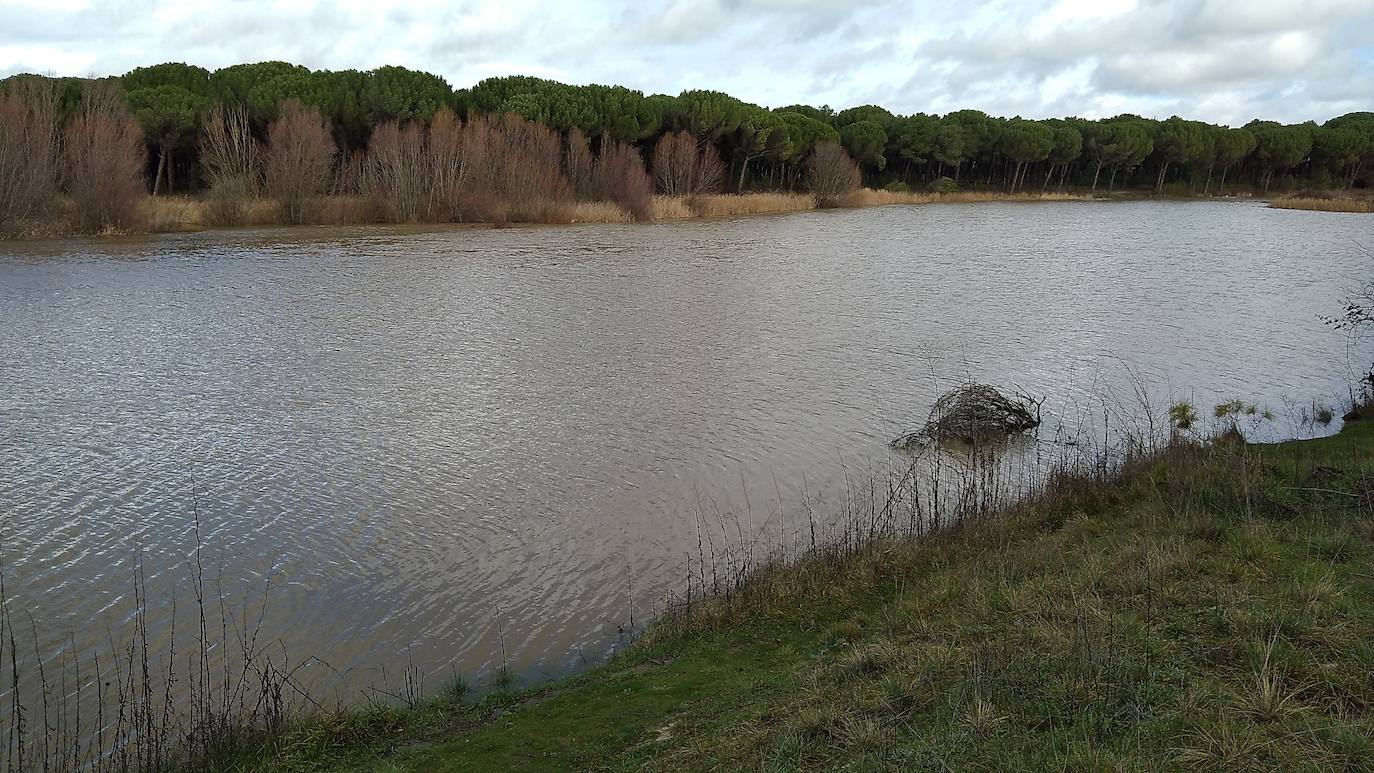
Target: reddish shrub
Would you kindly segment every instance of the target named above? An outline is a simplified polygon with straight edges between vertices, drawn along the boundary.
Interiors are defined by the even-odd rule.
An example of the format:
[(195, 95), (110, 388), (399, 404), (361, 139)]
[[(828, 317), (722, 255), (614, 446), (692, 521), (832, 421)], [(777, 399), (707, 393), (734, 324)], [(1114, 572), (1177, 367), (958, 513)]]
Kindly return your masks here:
[(652, 219), (653, 207), (653, 183), (645, 170), (642, 158), (637, 150), (632, 146), (611, 140), (605, 140), (593, 168), (593, 187), (596, 199), (614, 202), (640, 221)]
[(264, 181), (268, 193), (277, 199), (283, 210), (283, 216), (288, 223), (297, 224), (303, 222), (307, 203), (322, 193), (330, 181), (332, 168), (337, 149), (328, 127), (317, 109), (304, 106), (297, 100), (287, 100), (281, 103), (280, 117), (269, 125), (267, 146), (264, 153)]
[(379, 201), (391, 222), (418, 222), (430, 217), (430, 204), (433, 187), (434, 169), (427, 145), (427, 129), (419, 124), (411, 123), (403, 127), (393, 120), (375, 129), (367, 151), (364, 178), (367, 192)]
[(98, 82), (88, 85), (83, 95), (80, 112), (68, 124), (65, 134), (64, 153), (67, 186), (75, 208), (78, 226), (83, 230), (96, 232), (112, 229), (125, 231), (134, 230), (140, 226), (138, 204), (147, 195), (144, 175), (147, 159), (142, 130), (125, 105), (122, 96), (113, 85)]
[(653, 154), (653, 175), (658, 192), (672, 196), (719, 193), (725, 177), (725, 168), (711, 143), (699, 143), (690, 132), (682, 131), (672, 134), (665, 134), (656, 145)]
[(49, 80), (35, 78), (16, 79), (0, 95), (0, 226), (26, 221), (48, 215), (52, 209), (57, 190), (59, 165), (56, 91)]

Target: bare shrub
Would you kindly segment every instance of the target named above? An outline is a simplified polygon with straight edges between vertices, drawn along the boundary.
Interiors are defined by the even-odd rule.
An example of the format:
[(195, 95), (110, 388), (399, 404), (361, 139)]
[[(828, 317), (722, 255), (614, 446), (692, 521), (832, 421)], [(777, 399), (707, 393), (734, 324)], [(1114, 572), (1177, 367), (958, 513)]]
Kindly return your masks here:
[(51, 82), (45, 79), (23, 78), (15, 81), (0, 94), (0, 226), (16, 224), (45, 216), (52, 211), (57, 191), (58, 165), (57, 94)]
[(332, 166), (337, 150), (328, 126), (316, 108), (303, 106), (298, 100), (287, 100), (281, 103), (280, 117), (268, 126), (268, 140), (263, 159), (266, 190), (280, 203), (286, 223), (297, 224), (303, 222), (306, 205), (324, 191), (330, 180)]
[(219, 226), (238, 225), (244, 222), (248, 201), (257, 195), (260, 166), (260, 147), (251, 132), (247, 111), (241, 107), (229, 108), (217, 104), (207, 117), (200, 141), (201, 161), (209, 191), (206, 200), (205, 218), (208, 224)]
[(117, 87), (110, 83), (92, 82), (84, 90), (80, 111), (67, 125), (64, 144), (65, 174), (68, 191), (72, 199), (78, 227), (91, 232), (136, 230), (140, 225), (139, 204), (146, 195), (145, 169), (147, 157), (141, 127), (129, 112)]
[(720, 191), (724, 183), (725, 167), (711, 143), (699, 144), (691, 132), (681, 131), (673, 134), (665, 134), (655, 146), (652, 165), (655, 184), (659, 193), (672, 196), (712, 194)]
[(645, 169), (640, 153), (633, 146), (609, 140), (604, 142), (593, 168), (593, 186), (596, 200), (613, 201), (636, 219), (643, 221), (653, 219), (653, 183)]
[(432, 160), (427, 145), (427, 129), (420, 124), (413, 122), (401, 127), (396, 121), (390, 121), (375, 129), (367, 151), (364, 176), (366, 191), (377, 199), (391, 222), (404, 223), (419, 222), (429, 217), (433, 173)]
[(565, 171), (574, 195), (578, 200), (595, 200), (593, 173), (594, 159), (588, 138), (576, 127), (569, 132), (565, 157)]
[(429, 128), (426, 148), (429, 171), (431, 177), (428, 208), (432, 218), (457, 222), (463, 219), (462, 204), (464, 186), (468, 184), (468, 177), (471, 171), (469, 158), (465, 150), (465, 135), (463, 126), (452, 109), (442, 108), (434, 117)]
[(550, 216), (562, 217), (561, 207), (552, 205), (570, 203), (571, 191), (567, 178), (561, 171), (562, 143), (557, 132), (547, 127), (508, 113), (496, 125), (501, 150), (497, 157), (499, 170), (498, 191), (509, 200), (514, 219), (526, 222), (547, 222)]
[(656, 188), (659, 193), (670, 196), (679, 196), (693, 193), (697, 152), (695, 139), (688, 131), (664, 134), (655, 146), (652, 157), (652, 168)]
[[(445, 138), (431, 141), (432, 151), (447, 159), (447, 168), (441, 188), (445, 200), (441, 203), (454, 220), (488, 222), (501, 225), (511, 221), (528, 222), (571, 222), (573, 216), (571, 188), (562, 170), (562, 143), (556, 131), (512, 114), (494, 118), (484, 116), (471, 120), (456, 130), (440, 125)], [(456, 147), (446, 136), (456, 131)]]
[(817, 144), (806, 164), (806, 176), (809, 187), (816, 198), (818, 205), (824, 207), (831, 207), (843, 204), (847, 196), (857, 190), (861, 183), (859, 168), (840, 144), (832, 142), (823, 142)]
[(334, 196), (356, 196), (364, 194), (366, 165), (366, 153), (361, 150), (354, 150), (345, 158), (341, 158), (340, 162), (336, 165), (329, 189), (329, 195)]
[(714, 145), (710, 143), (704, 143), (699, 149), (695, 169), (695, 174), (692, 195), (705, 195), (718, 194), (723, 190), (726, 176), (726, 168)]

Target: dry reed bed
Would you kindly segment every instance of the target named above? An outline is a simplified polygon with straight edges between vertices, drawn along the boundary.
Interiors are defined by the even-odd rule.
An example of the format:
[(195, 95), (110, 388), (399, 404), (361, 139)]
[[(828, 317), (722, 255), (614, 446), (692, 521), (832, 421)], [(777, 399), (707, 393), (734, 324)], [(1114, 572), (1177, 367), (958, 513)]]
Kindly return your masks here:
[[(671, 196), (654, 195), (652, 201), (650, 221), (664, 221), (737, 217), (810, 211), (818, 207), (811, 193), (761, 192), (757, 193)], [(138, 206), (141, 229), (155, 233), (189, 232), (226, 226), (216, 214), (216, 202), (211, 198), (187, 195), (145, 197)], [(1082, 194), (969, 192), (943, 194), (912, 192), (897, 192), (864, 188), (844, 198), (844, 208), (945, 203), (1084, 201), (1093, 198)], [(302, 206), (301, 222), (311, 225), (367, 225), (387, 222), (385, 203), (374, 197), (359, 195), (332, 195), (313, 199)], [(538, 218), (521, 218), (514, 222), (567, 223), (630, 223), (636, 218), (623, 207), (611, 201), (580, 201), (571, 204), (531, 209)], [(259, 227), (287, 225), (290, 219), (277, 199), (259, 196), (238, 202), (232, 225)], [(9, 234), (19, 238), (55, 238), (75, 231), (70, 202), (59, 198), (59, 215), (54, 221)], [(1374, 211), (1367, 200), (1283, 199), (1272, 202), (1275, 207), (1361, 212)]]
[(1052, 192), (1042, 193), (1009, 193), (977, 191), (949, 193), (904, 192), (865, 188), (854, 192), (847, 197), (844, 205), (852, 207), (861, 207), (895, 205), (911, 205), (937, 203), (966, 203), (1012, 201), (1038, 202), (1047, 201), (1079, 201), (1092, 200), (1091, 196), (1076, 194)]
[(1326, 198), (1312, 197), (1282, 197), (1271, 200), (1269, 206), (1274, 208), (1313, 211), (1355, 213), (1374, 213), (1374, 198), (1361, 198), (1339, 197)]

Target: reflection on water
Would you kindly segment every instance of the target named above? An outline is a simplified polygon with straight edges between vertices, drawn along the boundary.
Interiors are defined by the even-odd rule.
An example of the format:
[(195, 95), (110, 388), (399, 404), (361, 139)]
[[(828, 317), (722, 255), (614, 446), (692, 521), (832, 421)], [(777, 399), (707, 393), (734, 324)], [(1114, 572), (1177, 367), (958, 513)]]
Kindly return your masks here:
[(0, 530), (0, 554), (12, 600), (42, 617), (42, 647), (94, 647), (130, 613), (134, 563), (146, 570), (152, 634), (165, 634), (173, 592), (185, 593), (198, 513), (207, 572), (254, 611), (267, 591), (264, 633), (333, 665), (346, 688), (375, 679), (375, 665), (411, 659), (427, 673), (491, 673), (503, 639), (515, 671), (556, 674), (606, 650), (629, 617), (631, 585), (639, 615), (680, 584), (702, 512), (770, 513), (784, 500), (833, 487), (843, 470), (887, 465), (887, 440), (922, 420), (936, 394), (966, 376), (1047, 395), (1042, 438), (1068, 437), (1106, 402), (1132, 400), (1121, 357), (1159, 387), (1205, 405), (1237, 395), (1271, 405), (1341, 394), (1348, 377), (1346, 342), (1318, 322), (1367, 271), (1351, 242), (1369, 237), (1366, 220), (1349, 215), (1272, 210), (1244, 203), (958, 205), (823, 212), (735, 221), (495, 230), (318, 229), (174, 236), (122, 241), (0, 246)]

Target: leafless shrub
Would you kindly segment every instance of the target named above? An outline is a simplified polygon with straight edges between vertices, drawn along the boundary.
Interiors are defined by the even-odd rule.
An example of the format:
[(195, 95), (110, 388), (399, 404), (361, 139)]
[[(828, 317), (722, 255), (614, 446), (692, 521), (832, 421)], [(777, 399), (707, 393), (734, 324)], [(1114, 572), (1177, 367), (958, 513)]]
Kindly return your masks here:
[(594, 159), (588, 138), (578, 129), (574, 128), (569, 132), (565, 157), (565, 171), (574, 195), (578, 200), (596, 200), (593, 178)]
[(419, 123), (412, 123), (402, 126), (392, 120), (375, 129), (367, 151), (364, 178), (367, 191), (379, 201), (391, 222), (405, 223), (422, 221), (430, 216), (430, 200), (435, 169), (432, 164), (434, 160), (428, 150), (427, 129)]
[(0, 226), (16, 224), (46, 215), (52, 210), (57, 190), (58, 164), (57, 98), (55, 89), (48, 80), (26, 77), (13, 83), (0, 94)]
[(332, 166), (337, 150), (327, 125), (317, 109), (304, 106), (296, 100), (286, 100), (281, 105), (281, 116), (268, 126), (268, 140), (263, 160), (266, 189), (280, 203), (286, 222), (296, 224), (303, 222), (306, 204), (324, 191), (330, 180)]
[(247, 111), (240, 107), (228, 108), (217, 104), (207, 117), (200, 141), (201, 162), (209, 188), (205, 211), (208, 224), (220, 226), (239, 225), (244, 222), (247, 203), (257, 194), (260, 166), (260, 150), (257, 142), (252, 136)]
[(94, 232), (135, 230), (139, 224), (139, 202), (146, 194), (145, 180), (146, 152), (141, 129), (125, 105), (117, 87), (109, 83), (95, 82), (86, 86), (79, 114), (68, 123), (65, 135), (65, 177), (74, 206), (78, 226), (83, 230)]
[(725, 168), (713, 146), (708, 143), (701, 146), (690, 132), (682, 131), (663, 136), (654, 148), (652, 165), (655, 184), (659, 193), (672, 196), (712, 194), (720, 191), (724, 181)]
[(612, 201), (641, 221), (653, 219), (653, 183), (644, 167), (643, 161), (638, 151), (630, 145), (609, 140), (604, 143), (593, 167), (593, 185), (596, 200)]
[(806, 164), (806, 173), (808, 184), (819, 205), (825, 207), (838, 206), (843, 203), (847, 196), (858, 189), (861, 183), (860, 173), (857, 165), (839, 144), (831, 142), (823, 142), (816, 145)]

